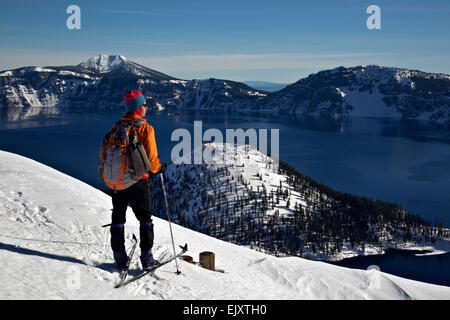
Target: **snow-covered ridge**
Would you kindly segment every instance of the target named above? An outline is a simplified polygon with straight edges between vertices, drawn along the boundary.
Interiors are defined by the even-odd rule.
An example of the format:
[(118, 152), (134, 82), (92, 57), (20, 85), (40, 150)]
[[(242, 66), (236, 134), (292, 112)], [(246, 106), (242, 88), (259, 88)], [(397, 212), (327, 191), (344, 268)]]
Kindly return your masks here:
[(83, 78), (91, 80), (91, 79), (100, 80), (100, 78), (98, 77), (92, 77), (92, 76), (87, 74), (70, 71), (64, 70), (60, 70), (58, 73), (58, 75), (63, 76), (70, 76), (79, 78)]
[(344, 119), (351, 117), (379, 117), (426, 120), (433, 124), (447, 126), (450, 115), (450, 75), (435, 73), (428, 73), (420, 71), (374, 65), (362, 65), (353, 67), (340, 67), (315, 73), (292, 84), (260, 101), (258, 108), (263, 112), (271, 112), (275, 110), (283, 114), (287, 113), (301, 117)]
[(11, 71), (7, 71), (0, 73), (0, 76), (4, 77), (9, 76), (13, 76), (13, 72)]
[[(235, 243), (244, 245), (275, 255), (291, 255), (323, 260), (338, 260), (359, 255), (382, 254), (388, 246), (400, 249), (429, 250), (440, 252), (450, 252), (450, 240), (442, 238), (434, 242), (420, 235), (430, 233), (430, 228), (423, 225), (424, 221), (417, 221), (417, 225), (421, 225), (409, 239), (397, 236), (409, 230), (404, 219), (406, 212), (386, 203), (380, 204), (355, 197), (343, 196), (326, 187), (320, 186), (310, 178), (295, 172), (280, 162), (280, 172), (274, 160), (251, 146), (216, 143), (208, 143), (188, 154), (183, 156), (184, 162), (188, 159), (193, 163), (194, 154), (203, 154), (203, 164), (170, 164), (166, 170), (171, 212), (176, 212), (174, 219), (183, 225), (195, 230)], [(160, 195), (161, 189), (157, 185), (152, 189), (155, 214), (164, 214), (164, 202)], [(327, 240), (314, 240), (314, 235), (323, 233), (325, 229)], [(396, 223), (397, 227), (393, 227), (393, 220), (387, 217), (397, 217), (401, 222)], [(364, 221), (353, 225), (353, 221)], [(360, 207), (365, 207), (366, 211), (361, 211)], [(272, 239), (278, 233), (277, 240)]]
[(33, 70), (33, 71), (38, 72), (56, 72), (56, 70), (52, 69), (39, 67), (35, 67)]
[[(201, 251), (213, 251), (216, 256), (216, 269), (224, 269), (224, 273), (209, 271), (185, 262), (178, 262), (185, 277), (174, 275), (174, 265), (169, 264), (156, 271), (155, 277), (148, 276), (123, 289), (113, 289), (119, 275), (113, 268), (107, 229), (102, 229), (101, 225), (109, 222), (111, 203), (107, 195), (77, 180), (32, 160), (0, 150), (0, 217), (2, 224), (0, 235), (0, 258), (2, 263), (0, 299), (230, 299), (234, 300), (257, 299), (450, 299), (450, 288), (404, 279), (374, 270), (354, 270), (299, 258), (277, 258), (200, 234), (173, 224), (174, 237), (177, 243), (188, 243), (190, 254), (196, 262)], [(171, 253), (171, 243), (167, 222), (154, 217), (155, 235), (154, 253), (157, 258)], [(132, 232), (138, 234), (138, 223), (129, 209), (126, 230), (127, 236)], [(131, 274), (136, 274), (139, 265), (137, 259), (132, 262)]]
[[(23, 73), (28, 72), (34, 72), (53, 73), (58, 71), (53, 69), (41, 67), (25, 67), (20, 69), (19, 68), (19, 72), (23, 74)], [(10, 71), (5, 71), (1, 73), (0, 72), (0, 77), (10, 77), (14, 76), (16, 72), (13, 70), (8, 70)]]

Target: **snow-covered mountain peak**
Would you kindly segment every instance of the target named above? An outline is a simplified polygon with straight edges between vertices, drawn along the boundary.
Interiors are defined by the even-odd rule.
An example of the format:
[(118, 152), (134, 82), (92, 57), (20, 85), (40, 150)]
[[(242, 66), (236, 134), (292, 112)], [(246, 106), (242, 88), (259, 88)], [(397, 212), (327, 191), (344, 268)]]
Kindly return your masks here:
[(127, 58), (121, 55), (109, 55), (101, 54), (91, 58), (86, 61), (79, 64), (78, 66), (88, 69), (93, 69), (101, 73), (106, 73), (116, 69), (121, 66), (127, 62)]

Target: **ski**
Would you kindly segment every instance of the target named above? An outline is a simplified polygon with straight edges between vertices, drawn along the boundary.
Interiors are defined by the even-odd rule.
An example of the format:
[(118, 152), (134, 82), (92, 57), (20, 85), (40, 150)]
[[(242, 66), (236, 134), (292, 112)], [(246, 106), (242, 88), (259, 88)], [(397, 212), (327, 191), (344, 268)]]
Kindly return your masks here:
[(149, 269), (144, 271), (140, 274), (128, 280), (122, 284), (122, 287), (134, 282), (148, 274), (153, 272), (160, 267), (167, 264), (172, 261), (178, 258), (185, 253), (188, 249), (187, 244), (183, 245), (185, 246), (178, 246), (182, 249), (181, 250), (176, 256), (173, 256), (158, 264), (154, 266)]
[(132, 248), (131, 248), (129, 256), (129, 260), (125, 270), (121, 272), (120, 282), (114, 287), (117, 288), (118, 288), (124, 285), (126, 278), (128, 274), (129, 270), (132, 260), (136, 247), (138, 242), (136, 237), (134, 233), (132, 238), (133, 242)]

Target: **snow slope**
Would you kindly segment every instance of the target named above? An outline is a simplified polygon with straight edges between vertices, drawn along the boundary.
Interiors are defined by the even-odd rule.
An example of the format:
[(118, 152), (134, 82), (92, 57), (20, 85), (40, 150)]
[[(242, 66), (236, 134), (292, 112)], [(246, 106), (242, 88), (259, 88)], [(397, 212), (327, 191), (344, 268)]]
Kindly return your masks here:
[[(450, 288), (404, 279), (377, 271), (354, 270), (299, 258), (277, 258), (218, 240), (176, 225), (172, 225), (176, 243), (188, 243), (190, 255), (197, 261), (199, 252), (212, 250), (216, 255), (216, 267), (226, 272), (214, 272), (180, 261), (181, 275), (176, 276), (174, 263), (159, 269), (154, 276), (148, 276), (127, 287), (119, 289), (112, 288), (119, 278), (113, 266), (108, 231), (100, 226), (109, 222), (111, 203), (107, 195), (77, 180), (32, 160), (0, 150), (0, 260), (2, 265), (0, 299), (231, 299), (450, 299)], [(166, 221), (154, 217), (155, 235), (154, 253), (157, 258), (171, 253), (171, 246), (168, 225)], [(128, 212), (127, 235), (133, 232), (138, 234), (138, 225), (133, 213)], [(132, 262), (131, 275), (137, 274), (139, 269), (138, 258)]]

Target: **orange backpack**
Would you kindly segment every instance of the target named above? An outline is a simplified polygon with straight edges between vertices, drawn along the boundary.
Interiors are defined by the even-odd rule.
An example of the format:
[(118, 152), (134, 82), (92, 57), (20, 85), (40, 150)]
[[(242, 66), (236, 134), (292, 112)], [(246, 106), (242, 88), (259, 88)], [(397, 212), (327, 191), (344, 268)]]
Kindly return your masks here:
[(141, 142), (138, 141), (136, 128), (143, 124), (143, 121), (135, 121), (131, 124), (119, 121), (105, 136), (103, 140), (103, 144), (101, 149), (98, 170), (100, 180), (105, 182), (108, 187), (114, 190), (123, 190), (135, 184), (146, 172), (150, 171), (150, 164), (145, 150)]

